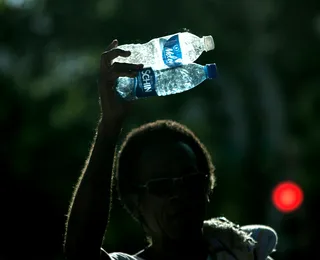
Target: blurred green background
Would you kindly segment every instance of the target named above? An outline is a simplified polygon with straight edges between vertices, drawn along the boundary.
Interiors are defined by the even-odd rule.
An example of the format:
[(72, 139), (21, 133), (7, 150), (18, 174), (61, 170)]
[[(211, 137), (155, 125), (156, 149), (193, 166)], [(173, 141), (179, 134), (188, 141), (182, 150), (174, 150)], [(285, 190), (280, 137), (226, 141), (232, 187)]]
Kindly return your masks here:
[[(1, 157), (0, 197), (1, 207), (0, 236), (0, 259), (62, 259), (61, 252), (65, 218), (72, 191), (88, 154), (99, 115), (97, 79), (100, 54), (113, 39), (118, 39), (120, 43), (143, 43), (155, 38), (187, 29), (198, 36), (213, 35), (217, 49), (201, 56), (196, 62), (202, 64), (216, 62), (219, 70), (219, 77), (185, 93), (162, 98), (158, 97), (138, 101), (133, 114), (127, 122), (126, 131), (143, 123), (158, 119), (174, 119), (189, 126), (209, 148), (216, 166), (217, 183), (207, 217), (224, 216), (241, 225), (258, 223), (272, 226), (279, 234), (278, 250), (274, 255), (274, 259), (307, 259), (317, 246), (318, 194), (316, 190), (319, 184), (320, 112), (320, 3), (315, 0), (257, 0), (226, 1), (220, 0), (165, 0), (161, 1), (145, 0), (67, 0), (0, 0), (0, 89)], [(104, 247), (108, 250), (134, 253), (144, 246), (143, 234), (140, 228), (121, 207), (115, 199)], [(280, 181), (293, 180), (304, 190), (304, 202), (298, 210), (285, 214), (278, 211), (273, 205), (271, 199), (272, 190)]]

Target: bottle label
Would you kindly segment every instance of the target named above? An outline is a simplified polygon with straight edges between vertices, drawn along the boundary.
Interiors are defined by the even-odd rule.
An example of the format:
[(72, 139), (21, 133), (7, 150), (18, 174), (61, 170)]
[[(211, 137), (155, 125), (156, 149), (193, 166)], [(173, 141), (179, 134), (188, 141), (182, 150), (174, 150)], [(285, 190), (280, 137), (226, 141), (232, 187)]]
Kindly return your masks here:
[(173, 36), (167, 40), (163, 39), (160, 39), (160, 44), (162, 51), (162, 57), (165, 64), (169, 67), (174, 67), (178, 66), (182, 64), (182, 54), (178, 35)]
[(140, 71), (138, 75), (135, 79), (135, 93), (136, 97), (140, 98), (152, 96), (157, 96), (157, 94), (155, 90), (155, 82), (156, 84), (155, 74), (152, 68), (145, 68)]

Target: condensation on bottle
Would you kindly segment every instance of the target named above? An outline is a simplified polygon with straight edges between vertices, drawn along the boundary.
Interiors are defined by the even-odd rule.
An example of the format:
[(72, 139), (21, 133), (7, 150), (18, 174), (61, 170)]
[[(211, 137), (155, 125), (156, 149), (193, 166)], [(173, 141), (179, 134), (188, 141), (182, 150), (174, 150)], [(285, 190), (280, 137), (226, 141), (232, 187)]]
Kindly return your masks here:
[(205, 80), (216, 78), (217, 74), (217, 68), (215, 63), (212, 64), (202, 65), (194, 63), (190, 63), (178, 67), (162, 69), (155, 69), (150, 67), (142, 69), (135, 78), (123, 77), (119, 77), (117, 81), (116, 90), (121, 97), (127, 100), (133, 100), (155, 96), (165, 96), (179, 93), (187, 91), (197, 86)]
[(201, 54), (205, 51), (207, 52), (215, 48), (213, 37), (211, 35), (207, 36), (199, 37), (189, 32), (180, 32), (178, 33), (153, 39), (146, 43), (142, 44), (127, 44), (118, 46), (119, 49), (130, 51), (131, 55), (128, 57), (118, 57), (113, 61), (116, 62), (138, 64), (142, 64), (146, 67), (151, 67), (159, 69), (179, 66), (185, 64), (192, 63), (198, 59)]

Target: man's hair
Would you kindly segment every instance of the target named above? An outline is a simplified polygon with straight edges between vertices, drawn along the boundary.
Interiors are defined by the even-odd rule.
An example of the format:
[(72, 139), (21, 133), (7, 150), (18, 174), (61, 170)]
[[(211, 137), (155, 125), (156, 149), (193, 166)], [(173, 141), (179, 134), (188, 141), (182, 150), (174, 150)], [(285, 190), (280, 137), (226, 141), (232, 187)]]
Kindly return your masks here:
[(134, 211), (136, 205), (134, 203), (131, 196), (133, 192), (131, 186), (137, 179), (133, 171), (135, 163), (146, 145), (158, 140), (162, 140), (175, 142), (179, 141), (188, 145), (196, 155), (197, 164), (199, 171), (210, 176), (208, 183), (207, 195), (210, 195), (215, 185), (214, 166), (212, 162), (211, 157), (206, 148), (195, 135), (192, 131), (185, 126), (177, 122), (169, 120), (159, 120), (154, 122), (148, 123), (134, 129), (126, 136), (115, 157), (114, 170), (114, 175), (116, 178), (116, 182), (119, 198), (125, 208), (136, 220), (140, 221), (139, 216), (135, 216)]

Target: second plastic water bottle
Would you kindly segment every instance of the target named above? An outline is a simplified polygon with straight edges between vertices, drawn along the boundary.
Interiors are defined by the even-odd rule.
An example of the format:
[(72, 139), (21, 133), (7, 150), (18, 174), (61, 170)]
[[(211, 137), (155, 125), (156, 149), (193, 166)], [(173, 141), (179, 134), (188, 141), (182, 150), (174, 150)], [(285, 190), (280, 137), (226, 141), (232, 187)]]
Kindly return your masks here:
[(175, 34), (153, 39), (145, 44), (127, 44), (118, 46), (119, 49), (130, 51), (131, 55), (128, 57), (117, 57), (114, 62), (130, 63), (137, 64), (144, 64), (145, 67), (151, 67), (159, 69), (162, 68), (174, 67), (194, 62), (202, 53), (204, 51), (209, 51), (214, 49), (214, 42), (212, 36), (205, 36), (201, 38), (188, 32), (182, 32)]
[(127, 100), (132, 100), (154, 96), (163, 96), (180, 93), (192, 89), (207, 79), (212, 79), (216, 77), (217, 73), (217, 69), (215, 64), (200, 65), (195, 63), (191, 63), (174, 68), (156, 70), (150, 67), (142, 69), (136, 78), (122, 77), (118, 78), (116, 88), (121, 97)]

